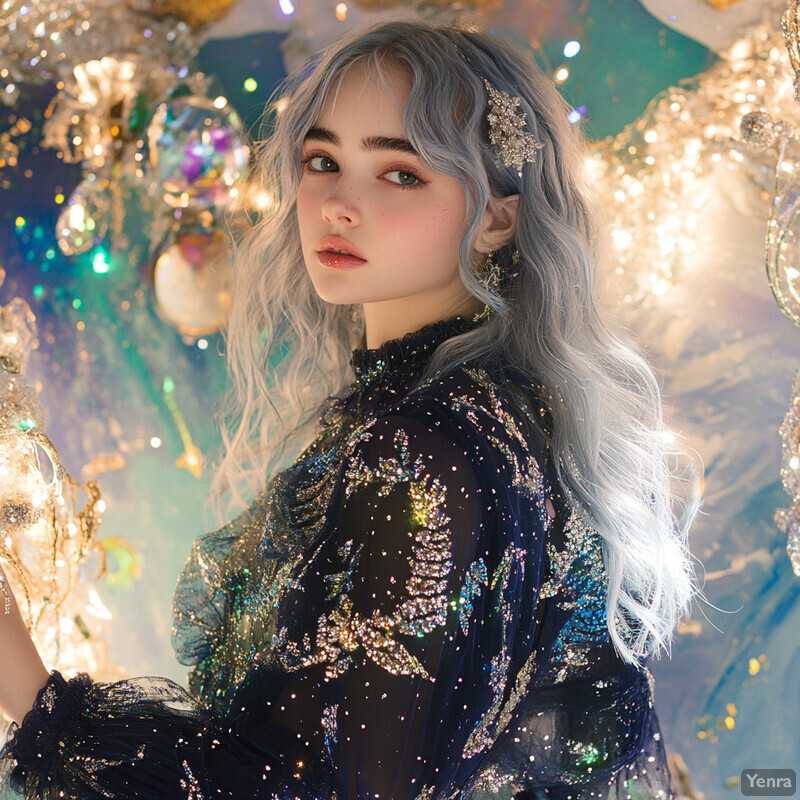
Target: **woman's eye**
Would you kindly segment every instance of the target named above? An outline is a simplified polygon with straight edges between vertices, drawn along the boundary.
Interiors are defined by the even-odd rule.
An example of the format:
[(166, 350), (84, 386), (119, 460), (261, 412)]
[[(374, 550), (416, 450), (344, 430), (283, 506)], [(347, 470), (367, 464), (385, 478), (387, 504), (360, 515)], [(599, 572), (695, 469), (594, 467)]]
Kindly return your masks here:
[(402, 170), (392, 170), (385, 174), (386, 178), (391, 182), (395, 183), (402, 186), (412, 186), (422, 182), (413, 172)]
[(327, 156), (310, 156), (302, 160), (304, 165), (312, 172), (335, 172), (338, 170), (338, 166), (334, 160)]

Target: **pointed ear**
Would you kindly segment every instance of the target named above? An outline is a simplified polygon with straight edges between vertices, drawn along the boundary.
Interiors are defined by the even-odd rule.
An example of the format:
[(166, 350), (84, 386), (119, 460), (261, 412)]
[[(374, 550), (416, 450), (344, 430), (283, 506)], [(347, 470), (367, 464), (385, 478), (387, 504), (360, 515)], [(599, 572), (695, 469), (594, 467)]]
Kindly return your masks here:
[(519, 194), (498, 198), (492, 198), (485, 212), (481, 229), (476, 240), (475, 248), (478, 252), (487, 254), (495, 251), (513, 239), (515, 231), (519, 204)]

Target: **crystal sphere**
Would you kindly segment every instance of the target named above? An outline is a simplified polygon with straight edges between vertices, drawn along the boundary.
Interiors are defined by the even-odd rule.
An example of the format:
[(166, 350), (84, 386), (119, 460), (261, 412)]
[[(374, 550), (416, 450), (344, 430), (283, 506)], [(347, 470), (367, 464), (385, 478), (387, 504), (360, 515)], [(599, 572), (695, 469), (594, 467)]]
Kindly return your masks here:
[(163, 199), (172, 207), (204, 208), (221, 206), (227, 203), (230, 189), (240, 177), (248, 159), (248, 149), (244, 141), (240, 119), (236, 113), (226, 105), (219, 109), (211, 99), (187, 95), (159, 105), (147, 130), (149, 160), (163, 191)]

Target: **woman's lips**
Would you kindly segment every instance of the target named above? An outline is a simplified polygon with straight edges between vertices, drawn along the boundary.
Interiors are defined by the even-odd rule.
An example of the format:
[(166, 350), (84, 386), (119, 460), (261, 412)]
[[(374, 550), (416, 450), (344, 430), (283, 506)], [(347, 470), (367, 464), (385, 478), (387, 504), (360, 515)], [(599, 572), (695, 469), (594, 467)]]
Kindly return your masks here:
[(329, 250), (324, 250), (317, 253), (318, 259), (321, 264), (326, 267), (345, 269), (357, 267), (367, 262), (366, 260), (353, 255), (349, 253), (337, 252)]
[(346, 269), (360, 266), (367, 261), (357, 253), (356, 248), (344, 238), (335, 236), (326, 236), (319, 243), (317, 250), (318, 259), (323, 266), (341, 269)]

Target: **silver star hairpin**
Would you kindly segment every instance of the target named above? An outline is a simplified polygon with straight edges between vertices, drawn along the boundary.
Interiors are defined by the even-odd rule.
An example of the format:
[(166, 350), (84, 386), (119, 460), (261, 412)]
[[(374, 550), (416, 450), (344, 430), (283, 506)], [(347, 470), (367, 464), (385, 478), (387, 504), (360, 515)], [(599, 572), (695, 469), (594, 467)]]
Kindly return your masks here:
[(487, 119), (489, 123), (489, 136), (498, 159), (506, 166), (514, 166), (521, 178), (524, 164), (535, 162), (536, 152), (544, 147), (543, 143), (536, 140), (533, 134), (523, 130), (526, 122), (526, 114), (518, 109), (520, 97), (512, 97), (506, 92), (498, 90), (484, 78), (484, 82), (489, 96), (489, 109), (487, 113)]

